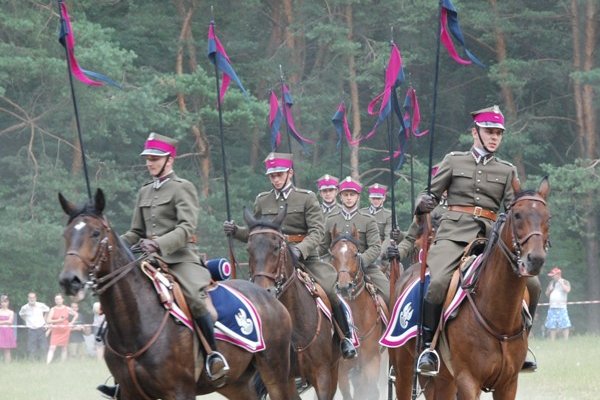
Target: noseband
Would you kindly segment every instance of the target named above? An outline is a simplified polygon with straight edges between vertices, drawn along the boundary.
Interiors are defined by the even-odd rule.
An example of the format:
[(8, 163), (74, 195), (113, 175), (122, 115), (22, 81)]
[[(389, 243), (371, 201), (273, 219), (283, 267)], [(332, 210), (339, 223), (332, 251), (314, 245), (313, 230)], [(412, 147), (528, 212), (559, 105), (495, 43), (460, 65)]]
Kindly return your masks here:
[(259, 234), (273, 234), (279, 238), (279, 252), (277, 260), (275, 272), (255, 271), (253, 267), (251, 267), (251, 281), (254, 282), (255, 278), (259, 276), (263, 276), (272, 281), (275, 285), (275, 292), (277, 297), (281, 296), (292, 283), (296, 275), (293, 273), (288, 277), (285, 268), (288, 258), (288, 245), (282, 232), (273, 228), (263, 227), (258, 229), (253, 229), (249, 232), (249, 236), (253, 236)]

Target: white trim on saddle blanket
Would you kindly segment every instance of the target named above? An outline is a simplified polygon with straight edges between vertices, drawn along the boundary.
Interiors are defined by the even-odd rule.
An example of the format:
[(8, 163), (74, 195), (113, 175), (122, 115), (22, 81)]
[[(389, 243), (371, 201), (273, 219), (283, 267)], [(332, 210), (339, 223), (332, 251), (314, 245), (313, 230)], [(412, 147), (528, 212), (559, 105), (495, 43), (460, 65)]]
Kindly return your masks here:
[(261, 318), (253, 304), (240, 292), (226, 285), (219, 284), (215, 287), (207, 290), (218, 313), (218, 320), (215, 324), (215, 338), (221, 340), (231, 343), (247, 350), (253, 353), (261, 351), (265, 349)]
[[(422, 298), (419, 293), (420, 286), (420, 279), (416, 278), (406, 287), (397, 300), (390, 318), (390, 322), (387, 327), (379, 342), (380, 345), (390, 348), (395, 348), (403, 346), (409, 340), (417, 336), (418, 330), (418, 321), (421, 305), (419, 300)], [(430, 281), (430, 275), (428, 271), (425, 276), (424, 293), (426, 292)]]

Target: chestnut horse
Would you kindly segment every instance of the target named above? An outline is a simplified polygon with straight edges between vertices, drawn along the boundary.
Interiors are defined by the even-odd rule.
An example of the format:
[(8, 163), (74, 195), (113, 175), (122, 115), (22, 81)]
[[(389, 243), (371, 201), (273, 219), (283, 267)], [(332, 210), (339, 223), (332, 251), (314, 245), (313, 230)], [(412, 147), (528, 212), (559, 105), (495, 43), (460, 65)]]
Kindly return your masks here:
[[(381, 357), (379, 339), (382, 335), (384, 330), (384, 323), (380, 315), (381, 308), (378, 302), (376, 293), (372, 293), (367, 290), (364, 270), (360, 260), (358, 246), (358, 233), (355, 227), (351, 235), (340, 235), (335, 225), (331, 234), (332, 239), (330, 248), (331, 262), (337, 271), (336, 289), (350, 307), (360, 343), (360, 347), (357, 358), (349, 360), (342, 360), (338, 377), (338, 384), (344, 399), (379, 399), (379, 385)], [(354, 391), (352, 396), (350, 392), (350, 385), (351, 381)], [(353, 374), (351, 380), (349, 374)]]
[(336, 392), (339, 360), (341, 356), (338, 340), (333, 337), (334, 328), (332, 323), (318, 307), (314, 297), (301, 280), (295, 267), (295, 261), (280, 227), (287, 213), (287, 206), (273, 219), (252, 215), (248, 209), (244, 209), (244, 219), (249, 228), (248, 250), (251, 279), (254, 283), (271, 291), (288, 310), (291, 316), (293, 329), (292, 338), (293, 355), (292, 374), (301, 378), (314, 387), (318, 400), (332, 400)]
[(98, 295), (107, 323), (105, 362), (120, 387), (120, 399), (136, 399), (193, 400), (198, 395), (216, 391), (230, 399), (259, 399), (255, 387), (259, 386), (258, 372), (272, 399), (290, 399), (295, 391), (294, 382), (289, 378), (291, 333), (291, 319), (286, 309), (267, 291), (246, 281), (233, 280), (222, 283), (244, 294), (259, 312), (262, 322), (266, 349), (255, 354), (222, 340), (217, 342), (218, 349), (228, 361), (230, 369), (225, 387), (217, 388), (209, 381), (204, 370), (196, 377), (196, 365), (204, 366), (203, 354), (194, 352), (194, 332), (174, 320), (160, 303), (152, 283), (144, 274), (127, 246), (111, 228), (103, 212), (106, 203), (103, 192), (98, 188), (94, 201), (82, 207), (77, 207), (59, 194), (60, 203), (70, 219), (64, 233), (66, 248), (64, 267), (59, 277), (60, 283), (66, 293), (84, 298), (84, 289), (91, 284)]
[[(537, 191), (524, 191), (517, 193), (507, 213), (500, 215), (484, 252), (484, 256), (477, 280), (460, 307), (458, 315), (447, 322), (439, 348), (442, 360), (440, 374), (434, 378), (421, 378), (427, 399), (467, 399), (478, 399), (482, 390), (493, 390), (493, 399), (498, 400), (514, 399), (516, 395), (518, 376), (526, 356), (528, 345), (528, 332), (522, 313), (522, 308), (527, 278), (538, 275), (545, 262), (549, 243), (549, 227), (550, 213), (546, 202), (550, 189), (548, 179), (544, 177)], [(389, 349), (390, 359), (396, 373), (396, 399), (411, 399), (415, 347), (414, 338), (403, 347)], [(395, 297), (401, 293), (407, 283), (419, 278), (419, 265), (414, 265), (405, 272), (396, 286)]]

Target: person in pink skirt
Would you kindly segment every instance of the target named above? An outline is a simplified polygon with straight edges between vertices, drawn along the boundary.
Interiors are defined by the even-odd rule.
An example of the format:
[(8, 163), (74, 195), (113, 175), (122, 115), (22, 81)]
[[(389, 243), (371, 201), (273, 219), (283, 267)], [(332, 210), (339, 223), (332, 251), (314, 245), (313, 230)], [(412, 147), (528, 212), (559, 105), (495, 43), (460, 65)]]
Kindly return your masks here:
[(0, 295), (0, 347), (3, 351), (4, 359), (5, 363), (11, 363), (11, 350), (16, 348), (16, 338), (14, 324), (15, 317), (14, 316), (14, 312), (9, 307), (9, 299), (7, 295)]

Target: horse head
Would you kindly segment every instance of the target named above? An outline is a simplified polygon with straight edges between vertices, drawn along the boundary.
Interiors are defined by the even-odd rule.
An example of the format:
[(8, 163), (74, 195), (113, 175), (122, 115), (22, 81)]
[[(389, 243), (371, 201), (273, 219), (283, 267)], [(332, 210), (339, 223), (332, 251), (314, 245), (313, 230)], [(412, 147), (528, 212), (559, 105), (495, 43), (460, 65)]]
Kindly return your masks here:
[(247, 248), (249, 255), (249, 265), (252, 281), (259, 286), (263, 287), (270, 291), (274, 288), (276, 293), (279, 293), (281, 287), (285, 281), (293, 275), (293, 256), (289, 250), (285, 237), (280, 229), (287, 212), (287, 203), (274, 218), (270, 219), (260, 215), (254, 215), (246, 208), (244, 208), (244, 218), (249, 230), (248, 244)]
[(361, 284), (363, 278), (359, 255), (358, 244), (358, 232), (356, 226), (353, 226), (351, 235), (345, 234), (341, 234), (337, 229), (337, 224), (335, 224), (330, 233), (332, 239), (329, 251), (332, 257), (331, 262), (337, 272), (336, 289), (342, 296), (348, 298), (353, 296)]
[(59, 201), (64, 211), (70, 218), (63, 234), (65, 241), (65, 256), (62, 271), (59, 276), (59, 283), (67, 295), (77, 295), (80, 300), (84, 297), (84, 290), (93, 279), (94, 274), (98, 272), (111, 249), (109, 238), (111, 230), (103, 214), (105, 199), (102, 189), (97, 189), (93, 200), (81, 206), (77, 206), (67, 199), (59, 192)]
[(514, 271), (520, 276), (534, 276), (539, 274), (544, 264), (549, 246), (549, 224), (551, 216), (546, 203), (550, 190), (548, 178), (544, 177), (537, 191), (528, 190), (517, 193), (506, 216), (507, 220), (501, 233), (501, 245), (509, 251), (505, 251), (511, 260)]

